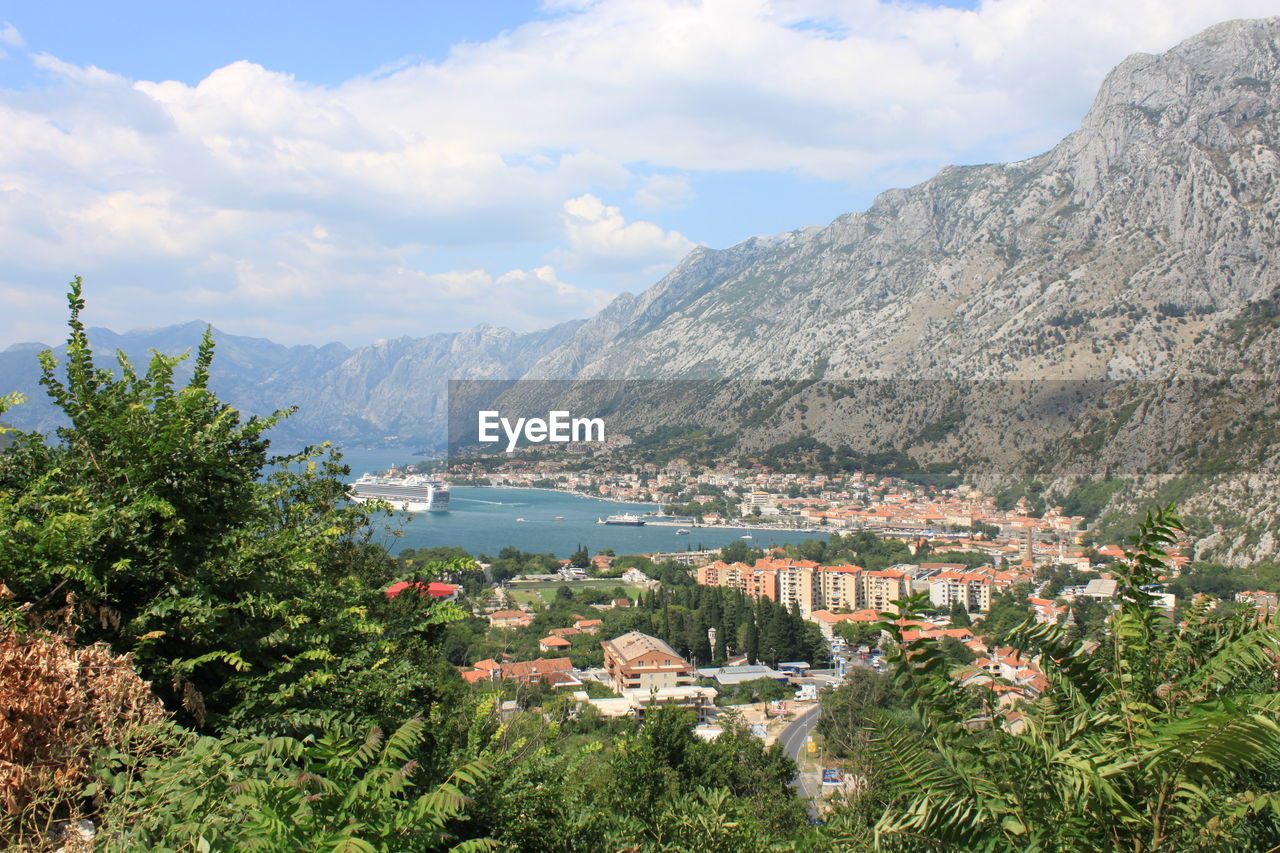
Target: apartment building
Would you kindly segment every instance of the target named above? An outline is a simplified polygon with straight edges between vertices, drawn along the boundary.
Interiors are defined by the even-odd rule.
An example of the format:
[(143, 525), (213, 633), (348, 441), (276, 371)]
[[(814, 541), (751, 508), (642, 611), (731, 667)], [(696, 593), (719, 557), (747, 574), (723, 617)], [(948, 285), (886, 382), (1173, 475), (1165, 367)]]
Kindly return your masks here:
[(817, 562), (801, 560), (762, 559), (757, 561), (755, 570), (765, 573), (770, 573), (775, 579), (777, 594), (775, 600), (789, 609), (797, 606), (801, 615), (807, 615), (815, 609), (815, 573), (819, 568)]
[(929, 580), (930, 601), (934, 606), (948, 610), (958, 604), (968, 611), (975, 612), (987, 612), (990, 608), (994, 583), (991, 577), (984, 574), (950, 570), (939, 573)]
[[(753, 567), (741, 563), (727, 564), (719, 560), (697, 568), (696, 579), (698, 584), (739, 589), (752, 598), (767, 597), (790, 608), (794, 605), (805, 618), (817, 610), (896, 610), (896, 601), (908, 594), (915, 566), (894, 567), (872, 572), (856, 565), (820, 566), (810, 560), (758, 559)], [(983, 590), (973, 590), (974, 609), (988, 609), (990, 601), (990, 578)]]
[(896, 602), (907, 594), (908, 582), (908, 573), (902, 569), (891, 567), (887, 569), (875, 571), (865, 571), (861, 573), (862, 607), (881, 612), (897, 612)]
[(779, 601), (778, 578), (777, 569), (765, 566), (768, 561), (761, 560), (753, 567), (740, 562), (729, 564), (719, 560), (697, 568), (695, 578), (698, 585), (723, 587), (740, 590), (753, 599), (764, 597), (774, 601)]
[(864, 568), (854, 565), (823, 566), (815, 573), (815, 600), (822, 608), (852, 611), (862, 609), (861, 578)]
[(614, 689), (620, 693), (629, 690), (651, 691), (694, 685), (694, 669), (664, 641), (637, 631), (633, 631), (611, 640), (602, 642), (605, 668)]

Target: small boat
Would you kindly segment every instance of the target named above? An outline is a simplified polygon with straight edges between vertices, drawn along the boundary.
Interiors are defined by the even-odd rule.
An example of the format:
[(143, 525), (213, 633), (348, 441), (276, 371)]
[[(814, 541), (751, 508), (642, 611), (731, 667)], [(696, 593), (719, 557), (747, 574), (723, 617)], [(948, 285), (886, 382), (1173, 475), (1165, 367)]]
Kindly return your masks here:
[(744, 535), (739, 538), (746, 540), (747, 539), (749, 539), (754, 538), (750, 535)]
[(561, 516), (556, 516), (555, 515), (554, 520), (564, 520), (565, 517)]
[(522, 517), (519, 517), (514, 520), (517, 522), (526, 522), (526, 519)]
[(676, 531), (676, 535), (687, 535), (691, 532), (688, 529), (681, 528)]

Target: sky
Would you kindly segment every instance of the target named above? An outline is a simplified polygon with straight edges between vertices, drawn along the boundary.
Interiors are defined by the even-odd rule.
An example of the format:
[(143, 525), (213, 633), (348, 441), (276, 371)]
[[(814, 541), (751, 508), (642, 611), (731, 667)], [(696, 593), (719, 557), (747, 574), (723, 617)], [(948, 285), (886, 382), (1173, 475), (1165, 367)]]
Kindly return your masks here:
[(1019, 160), (1045, 151), (1079, 124), (1105, 74), (1130, 52), (1161, 52), (1219, 20), (1280, 14), (1280, 0), (961, 0), (931, 3), (876, 0), (494, 0), (482, 2), (73, 2), (0, 2), (0, 345), (64, 339), (66, 281), (84, 276), (89, 323), (121, 331), (203, 320), (226, 332), (297, 344), (348, 343), (460, 330), (484, 323), (526, 331), (593, 314), (620, 293), (643, 291), (698, 245), (722, 249), (755, 235), (787, 232), (865, 208), (884, 189), (918, 183), (945, 165)]

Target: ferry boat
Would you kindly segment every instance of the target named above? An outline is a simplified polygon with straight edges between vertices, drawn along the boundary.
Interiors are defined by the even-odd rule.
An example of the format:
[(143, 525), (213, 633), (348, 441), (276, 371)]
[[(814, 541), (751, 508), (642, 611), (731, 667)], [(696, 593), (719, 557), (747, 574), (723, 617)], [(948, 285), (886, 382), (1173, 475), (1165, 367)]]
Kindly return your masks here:
[(597, 524), (633, 526), (642, 526), (646, 524), (646, 520), (640, 516), (632, 514), (621, 514), (610, 516), (604, 519), (598, 519)]
[(412, 513), (429, 512), (445, 512), (449, 510), (450, 494), (447, 484), (433, 477), (421, 475), (395, 476), (366, 473), (349, 486), (348, 496), (353, 502), (361, 503), (371, 500), (384, 500), (396, 509)]

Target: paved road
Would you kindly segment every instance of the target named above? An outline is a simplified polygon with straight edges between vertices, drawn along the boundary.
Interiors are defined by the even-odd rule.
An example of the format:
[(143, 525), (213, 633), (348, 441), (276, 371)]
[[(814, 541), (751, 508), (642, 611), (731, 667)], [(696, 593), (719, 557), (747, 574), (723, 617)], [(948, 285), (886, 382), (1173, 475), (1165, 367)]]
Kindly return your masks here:
[[(780, 733), (778, 740), (787, 754), (799, 763), (808, 738), (818, 722), (820, 706), (816, 705), (801, 714)], [(809, 809), (812, 816), (817, 814), (812, 802), (813, 795), (808, 791), (803, 777), (798, 775), (794, 783), (800, 795), (810, 802)]]

